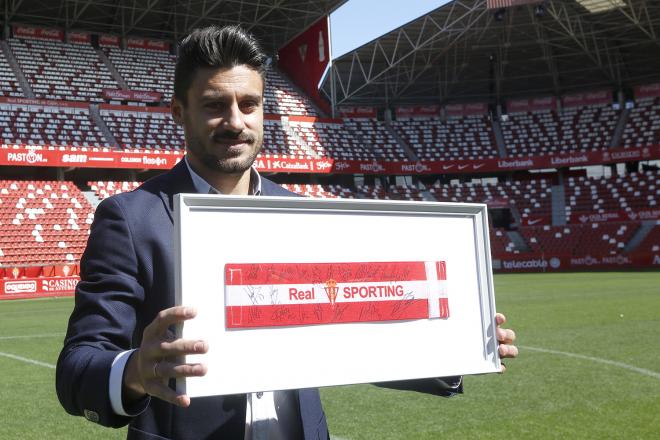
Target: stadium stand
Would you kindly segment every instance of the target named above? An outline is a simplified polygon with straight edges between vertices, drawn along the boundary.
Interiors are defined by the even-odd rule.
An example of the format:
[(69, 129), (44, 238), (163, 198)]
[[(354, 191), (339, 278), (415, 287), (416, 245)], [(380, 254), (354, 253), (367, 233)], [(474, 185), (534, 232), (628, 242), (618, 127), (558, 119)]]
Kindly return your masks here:
[(24, 96), (21, 90), (14, 74), (3, 52), (0, 50), (0, 96), (19, 97)]
[(519, 229), (522, 235), (534, 254), (543, 255), (563, 256), (614, 255), (620, 254), (636, 230), (638, 225), (633, 223), (629, 224), (621, 223), (594, 223), (592, 224), (556, 226), (545, 225), (538, 227), (534, 226)]
[(515, 248), (515, 244), (511, 242), (507, 235), (505, 230), (501, 228), (493, 228), (492, 225), (489, 229), (490, 242), (491, 248), (491, 253), (493, 257), (500, 257), (507, 256), (520, 253), (518, 249)]
[(126, 49), (122, 50), (114, 47), (102, 47), (105, 53), (116, 68), (131, 90), (155, 91), (163, 94), (163, 102), (170, 103), (173, 91), (174, 69), (176, 60), (176, 56), (172, 55), (168, 52), (138, 49)]
[(273, 114), (311, 116), (320, 116), (305, 96), (295, 90), (292, 84), (280, 73), (276, 69), (272, 68), (267, 71), (264, 108), (266, 113)]
[[(364, 160), (376, 159), (376, 149), (370, 149), (371, 146), (358, 142), (351, 131), (345, 129), (341, 123), (315, 122), (303, 122), (266, 120), (264, 124), (264, 143), (263, 154), (267, 155), (296, 157), (300, 158), (327, 157), (351, 160), (359, 159)], [(287, 126), (288, 130), (283, 127)]]
[(102, 200), (108, 197), (125, 192), (131, 191), (139, 186), (143, 182), (131, 181), (91, 181), (86, 183), (99, 199)]
[(655, 224), (649, 233), (644, 239), (633, 252), (641, 254), (660, 254), (660, 220), (657, 220)]
[(283, 184), (282, 186), (288, 190), (304, 196), (323, 198), (354, 198), (353, 192), (349, 189), (338, 185), (299, 184)]
[(33, 105), (0, 103), (0, 137), (4, 143), (13, 144), (47, 145), (89, 146), (98, 147), (107, 145), (98, 127), (92, 120), (88, 108), (48, 106), (50, 105)]
[(427, 119), (413, 119), (394, 121), (393, 126), (415, 152), (418, 157), (423, 160), (454, 160), (492, 158), (499, 157), (490, 122), (483, 116), (468, 116), (466, 117), (452, 117), (444, 121), (437, 118)]
[(657, 170), (644, 173), (635, 173), (623, 176), (593, 178), (579, 177), (568, 177), (566, 187), (566, 213), (568, 217), (572, 214), (589, 213), (603, 214), (607, 212), (615, 212), (621, 210), (631, 213), (639, 210), (656, 207), (660, 194), (660, 174)]
[(390, 199), (395, 200), (421, 201), (425, 200), (421, 193), (419, 189), (415, 186), (411, 185), (393, 185), (388, 188), (388, 195)]
[(458, 185), (435, 185), (430, 188), (431, 194), (439, 201), (485, 203), (492, 201), (500, 201), (518, 209), (520, 215), (523, 219), (532, 216), (538, 217), (551, 215), (551, 183), (546, 179), (536, 179), (527, 181), (515, 181), (499, 182), (495, 184), (487, 184), (465, 183)]
[(660, 144), (660, 97), (654, 98), (645, 98), (641, 99), (636, 103), (636, 107), (631, 110), (623, 136), (622, 143), (625, 148), (636, 147), (651, 146)]
[[(642, 224), (634, 213), (658, 207), (660, 172), (656, 170), (609, 177), (570, 176), (564, 179), (566, 225), (552, 225), (552, 180), (544, 178), (500, 181), (496, 183), (433, 184), (424, 195), (416, 185), (358, 185), (355, 189), (329, 184), (284, 184), (286, 188), (303, 195), (326, 198), (354, 198), (422, 201), (429, 194), (438, 201), (485, 202), (513, 211), (515, 232), (490, 225), (492, 253), (495, 257), (547, 255), (564, 256), (621, 255)], [(404, 161), (410, 160), (401, 140), (422, 160), (475, 160), (499, 157), (493, 126), (486, 116), (402, 119), (388, 124), (371, 118), (322, 119), (313, 104), (283, 74), (272, 68), (268, 73), (265, 107), (264, 142), (262, 157), (277, 158)], [(27, 265), (77, 262), (84, 247), (94, 209), (73, 181), (39, 181), (1, 180), (0, 185), (0, 225), (6, 233), (0, 242), (0, 263), (4, 265)], [(513, 113), (501, 124), (507, 155), (515, 157), (608, 149), (620, 115), (607, 104), (565, 108), (562, 112), (548, 111)], [(68, 101), (100, 102), (102, 88), (120, 88), (90, 45), (12, 38), (7, 41), (37, 98)], [(3, 144), (108, 147), (109, 141), (94, 121), (88, 104), (34, 102), (28, 103), (0, 103), (0, 133)], [(167, 108), (124, 108), (102, 105), (98, 114), (122, 149), (181, 150), (185, 142), (182, 130), (174, 124)], [(175, 57), (166, 52), (106, 47), (102, 48), (130, 89), (163, 92), (165, 102), (171, 99)], [(660, 98), (641, 98), (630, 113), (621, 137), (623, 148), (660, 145)], [(99, 199), (134, 189), (140, 182), (108, 180), (86, 182)], [(23, 97), (17, 79), (0, 51), (0, 96)], [(657, 224), (632, 252), (659, 253), (660, 232)], [(583, 215), (627, 212), (626, 222), (592, 222)], [(542, 225), (533, 225), (542, 218)]]
[(372, 148), (376, 157), (386, 160), (407, 160), (406, 154), (399, 146), (397, 141), (388, 131), (384, 122), (371, 119), (356, 119), (346, 118), (344, 121), (344, 127), (351, 135), (353, 139), (368, 148)]
[(104, 88), (119, 89), (118, 85), (92, 47), (85, 44), (69, 44), (52, 41), (28, 40), (12, 38), (8, 41), (12, 50), (36, 97), (40, 99), (103, 102), (101, 93)]
[(100, 113), (104, 122), (114, 137), (122, 148), (158, 149), (173, 150), (182, 149), (185, 144), (183, 130), (173, 122), (169, 111), (161, 112), (153, 112), (134, 110), (111, 110), (101, 108)]
[(85, 247), (90, 224), (93, 218), (93, 208), (74, 183), (67, 181), (14, 181), (1, 180), (0, 185), (0, 222), (3, 232), (0, 242), (0, 265), (19, 265), (65, 263), (78, 261)]
[(608, 143), (612, 138), (618, 119), (618, 114), (608, 105), (593, 105), (580, 107), (566, 108), (560, 113), (553, 111), (522, 112), (509, 114), (507, 120), (501, 123), (504, 139), (509, 156), (524, 156), (600, 150), (608, 148)]

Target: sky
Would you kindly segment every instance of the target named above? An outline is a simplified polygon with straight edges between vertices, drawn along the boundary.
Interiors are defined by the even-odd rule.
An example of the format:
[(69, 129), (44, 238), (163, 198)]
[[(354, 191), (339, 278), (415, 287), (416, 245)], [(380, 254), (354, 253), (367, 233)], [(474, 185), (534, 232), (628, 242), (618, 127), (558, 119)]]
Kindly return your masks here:
[(350, 0), (330, 15), (331, 27), (332, 58), (336, 58), (412, 20), (449, 2), (451, 0)]

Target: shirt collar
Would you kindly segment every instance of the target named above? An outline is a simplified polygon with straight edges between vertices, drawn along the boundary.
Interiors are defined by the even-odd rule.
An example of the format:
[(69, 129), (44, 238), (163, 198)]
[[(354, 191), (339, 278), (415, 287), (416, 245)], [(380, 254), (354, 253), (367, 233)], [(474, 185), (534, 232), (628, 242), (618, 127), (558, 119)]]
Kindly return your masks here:
[[(202, 194), (216, 193), (221, 194), (218, 190), (211, 185), (192, 169), (186, 156), (184, 156), (184, 160), (192, 179), (194, 187), (197, 193)], [(261, 195), (261, 176), (253, 165), (250, 169), (250, 180), (249, 195), (255, 195), (257, 196)]]

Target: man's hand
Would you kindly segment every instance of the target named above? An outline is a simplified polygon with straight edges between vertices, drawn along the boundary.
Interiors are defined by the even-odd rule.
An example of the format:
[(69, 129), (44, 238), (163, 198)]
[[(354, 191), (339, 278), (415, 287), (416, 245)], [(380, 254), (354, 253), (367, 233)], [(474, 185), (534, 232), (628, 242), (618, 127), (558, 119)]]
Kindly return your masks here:
[(196, 317), (196, 310), (188, 307), (178, 306), (161, 311), (157, 316), (144, 330), (141, 345), (131, 356), (127, 363), (124, 375), (124, 386), (122, 391), (125, 401), (135, 401), (147, 394), (182, 407), (189, 407), (191, 398), (184, 394), (178, 394), (168, 386), (169, 378), (202, 376), (206, 374), (208, 368), (203, 364), (192, 364), (178, 363), (182, 355), (207, 353), (208, 344), (201, 340), (194, 340), (176, 339), (168, 327)]
[[(518, 356), (518, 349), (513, 343), (516, 338), (514, 330), (501, 328), (501, 325), (506, 324), (506, 318), (502, 313), (497, 313), (495, 317), (497, 325), (496, 334), (499, 345), (498, 347), (498, 351), (501, 358), (514, 358)], [(506, 368), (502, 363), (501, 372), (505, 372)]]

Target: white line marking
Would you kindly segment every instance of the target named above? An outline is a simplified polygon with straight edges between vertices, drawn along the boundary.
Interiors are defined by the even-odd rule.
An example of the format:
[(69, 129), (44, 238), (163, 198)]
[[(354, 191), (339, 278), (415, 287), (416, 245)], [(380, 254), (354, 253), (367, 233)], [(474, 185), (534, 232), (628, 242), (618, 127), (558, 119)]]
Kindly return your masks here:
[(346, 438), (333, 435), (330, 435), (330, 439), (333, 440), (350, 440)]
[(527, 350), (551, 354), (559, 355), (596, 362), (621, 368), (657, 379), (660, 379), (660, 373), (650, 370), (642, 368), (616, 361), (594, 357), (568, 352), (525, 346), (520, 346), (520, 348)]
[(42, 334), (24, 335), (4, 336), (0, 336), (0, 340), (10, 340), (21, 339), (42, 338), (61, 336), (64, 336), (64, 333), (49, 333), (47, 334)]
[(12, 359), (39, 366), (46, 367), (51, 369), (55, 369), (56, 367), (55, 365), (35, 360), (23, 357), (8, 353), (0, 352), (0, 356), (5, 357)]

